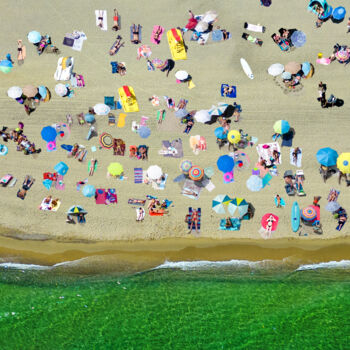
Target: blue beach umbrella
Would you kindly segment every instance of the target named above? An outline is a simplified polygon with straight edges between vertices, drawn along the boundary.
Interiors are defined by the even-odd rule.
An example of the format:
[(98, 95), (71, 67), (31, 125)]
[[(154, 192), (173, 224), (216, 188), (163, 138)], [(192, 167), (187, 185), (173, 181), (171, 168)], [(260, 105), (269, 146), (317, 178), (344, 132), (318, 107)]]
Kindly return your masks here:
[(142, 138), (148, 138), (150, 136), (151, 132), (149, 128), (145, 126), (141, 126), (138, 131), (139, 136)]
[(302, 70), (305, 76), (309, 74), (311, 70), (311, 66), (309, 62), (303, 62), (302, 65)]
[(82, 192), (85, 197), (93, 197), (95, 194), (96, 190), (94, 186), (92, 185), (85, 185), (83, 188)]
[(257, 175), (251, 175), (249, 179), (247, 180), (246, 185), (249, 190), (253, 192), (257, 192), (261, 190), (263, 187), (263, 183), (262, 178), (261, 178)]
[(291, 40), (293, 45), (296, 47), (302, 47), (306, 42), (306, 34), (301, 31), (295, 31), (291, 36)]
[(46, 99), (45, 98), (47, 95), (47, 90), (45, 86), (39, 86), (38, 89), (39, 94), (40, 94), (42, 99)]
[(41, 34), (37, 31), (33, 31), (29, 32), (27, 37), (29, 42), (33, 43), (34, 44), (39, 43), (41, 39)]
[(324, 166), (332, 166), (336, 165), (338, 156), (338, 154), (334, 149), (327, 147), (328, 148), (323, 148), (317, 151), (316, 158), (319, 163)]
[(234, 162), (233, 158), (227, 155), (222, 155), (224, 156), (220, 156), (217, 161), (217, 166), (219, 170), (225, 173), (232, 171), (232, 170), (234, 166)]
[(0, 63), (0, 71), (1, 71), (6, 74), (7, 73), (8, 73), (12, 70), (13, 66), (12, 62), (11, 61), (6, 59), (7, 60), (1, 60)]
[(95, 118), (93, 114), (85, 114), (84, 118), (87, 123), (93, 123), (95, 120)]
[(50, 142), (55, 140), (57, 136), (57, 132), (56, 132), (55, 128), (54, 128), (50, 126), (47, 126), (43, 128), (41, 132), (42, 139), (46, 141), (46, 142)]
[(225, 139), (227, 136), (223, 127), (219, 127), (215, 129), (214, 132), (215, 136), (219, 139)]

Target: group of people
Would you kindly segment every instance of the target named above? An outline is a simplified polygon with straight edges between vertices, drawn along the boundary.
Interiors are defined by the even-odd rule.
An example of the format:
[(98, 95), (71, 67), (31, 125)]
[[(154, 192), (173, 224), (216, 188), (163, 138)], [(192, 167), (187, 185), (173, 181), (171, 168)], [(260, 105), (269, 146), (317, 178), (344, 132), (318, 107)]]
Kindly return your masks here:
[(291, 49), (294, 46), (291, 37), (294, 32), (298, 30), (296, 29), (290, 29), (280, 28), (278, 32), (279, 32), (279, 34), (275, 33), (272, 34), (272, 39), (279, 47), (282, 51), (287, 51)]

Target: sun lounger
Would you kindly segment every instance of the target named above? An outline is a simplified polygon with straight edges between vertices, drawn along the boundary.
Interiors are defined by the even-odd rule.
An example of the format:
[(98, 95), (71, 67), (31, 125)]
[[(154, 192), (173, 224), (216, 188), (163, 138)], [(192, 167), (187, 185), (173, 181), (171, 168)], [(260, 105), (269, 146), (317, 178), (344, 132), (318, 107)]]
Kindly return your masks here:
[[(151, 42), (157, 45), (159, 45), (162, 37), (165, 30), (164, 27), (156, 25), (155, 26), (154, 24), (153, 29), (151, 36)], [(159, 30), (158, 40), (154, 37), (158, 30)]]
[[(102, 30), (107, 31), (107, 11), (105, 10), (95, 10), (96, 22), (96, 26), (100, 28)], [(99, 24), (103, 23), (102, 24), (102, 25)]]
[(70, 80), (74, 63), (74, 58), (72, 57), (60, 57), (58, 60), (57, 67), (56, 71), (54, 75), (54, 79), (57, 81), (66, 81)]

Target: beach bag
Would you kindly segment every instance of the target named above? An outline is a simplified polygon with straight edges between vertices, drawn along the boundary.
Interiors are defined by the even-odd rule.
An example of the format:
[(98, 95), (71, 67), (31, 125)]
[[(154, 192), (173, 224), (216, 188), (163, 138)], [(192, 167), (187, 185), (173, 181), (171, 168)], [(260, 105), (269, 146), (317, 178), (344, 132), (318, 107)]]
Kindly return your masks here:
[(267, 7), (269, 7), (271, 5), (272, 1), (273, 0), (261, 0), (261, 5)]

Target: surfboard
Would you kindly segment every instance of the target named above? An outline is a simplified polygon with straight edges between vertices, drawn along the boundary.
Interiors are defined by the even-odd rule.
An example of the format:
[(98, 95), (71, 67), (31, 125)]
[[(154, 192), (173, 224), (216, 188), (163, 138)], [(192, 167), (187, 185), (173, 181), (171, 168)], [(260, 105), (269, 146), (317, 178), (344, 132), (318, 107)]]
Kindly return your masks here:
[(297, 232), (299, 228), (300, 224), (300, 208), (297, 202), (295, 201), (292, 206), (291, 215), (291, 224), (293, 232)]
[(242, 68), (245, 73), (250, 79), (254, 79), (254, 76), (250, 67), (246, 60), (243, 58), (241, 58), (240, 61)]

